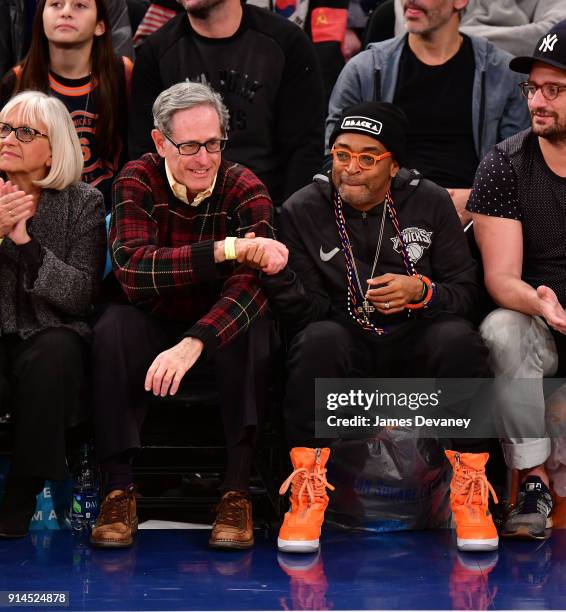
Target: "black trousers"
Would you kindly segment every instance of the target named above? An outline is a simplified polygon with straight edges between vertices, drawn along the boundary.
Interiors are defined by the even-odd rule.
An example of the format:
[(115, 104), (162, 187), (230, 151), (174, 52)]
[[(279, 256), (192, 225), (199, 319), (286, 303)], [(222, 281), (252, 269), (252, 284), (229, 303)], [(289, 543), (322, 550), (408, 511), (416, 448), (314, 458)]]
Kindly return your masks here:
[[(152, 395), (144, 390), (144, 382), (148, 368), (158, 354), (179, 342), (182, 334), (187, 328), (187, 323), (164, 321), (151, 316), (132, 305), (110, 305), (94, 326), (93, 357), (93, 389), (95, 434), (98, 458), (103, 461), (140, 449), (140, 434)], [(256, 435), (266, 403), (271, 354), (272, 324), (267, 318), (255, 320), (246, 333), (240, 335), (229, 344), (217, 351), (212, 364), (207, 364), (202, 357), (184, 377), (183, 384), (189, 384), (192, 377), (198, 377), (207, 366), (214, 368), (227, 446), (228, 463), (223, 489), (246, 490), (248, 486)]]
[(68, 473), (66, 461), (66, 430), (80, 422), (86, 416), (87, 408), (84, 399), (86, 342), (74, 331), (64, 328), (52, 328), (41, 332), (24, 341), (14, 334), (0, 338), (0, 412), (8, 412), (13, 416), (14, 426), (13, 451), (11, 463), (11, 474), (18, 476), (31, 476), (46, 479), (56, 480), (65, 478)]
[[(433, 318), (415, 320), (404, 332), (393, 337), (373, 337), (367, 332), (341, 322), (328, 320), (311, 323), (291, 341), (288, 354), (288, 376), (284, 406), (287, 440), (290, 446), (314, 447), (328, 444), (327, 440), (315, 439), (314, 430), (315, 378), (395, 377), (486, 378), (491, 376), (487, 362), (488, 352), (479, 334), (469, 322), (461, 318), (446, 314)], [(484, 440), (463, 439), (453, 441), (453, 445), (463, 452), (481, 452), (486, 444)]]

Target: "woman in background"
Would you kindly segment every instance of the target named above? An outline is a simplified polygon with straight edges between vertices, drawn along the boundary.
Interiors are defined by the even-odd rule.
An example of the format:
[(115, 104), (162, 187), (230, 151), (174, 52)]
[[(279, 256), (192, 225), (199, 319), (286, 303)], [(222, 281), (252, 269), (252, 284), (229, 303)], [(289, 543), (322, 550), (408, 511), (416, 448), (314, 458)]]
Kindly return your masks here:
[(61, 99), (71, 114), (83, 150), (84, 166), (82, 180), (96, 187), (103, 193), (107, 210), (111, 207), (111, 183), (126, 160), (127, 111), (132, 63), (127, 57), (119, 58), (114, 54), (106, 0), (39, 0), (33, 24), (32, 41), (29, 51), (22, 63), (13, 68), (4, 78), (0, 87), (0, 107), (15, 93), (30, 90), (43, 91)]

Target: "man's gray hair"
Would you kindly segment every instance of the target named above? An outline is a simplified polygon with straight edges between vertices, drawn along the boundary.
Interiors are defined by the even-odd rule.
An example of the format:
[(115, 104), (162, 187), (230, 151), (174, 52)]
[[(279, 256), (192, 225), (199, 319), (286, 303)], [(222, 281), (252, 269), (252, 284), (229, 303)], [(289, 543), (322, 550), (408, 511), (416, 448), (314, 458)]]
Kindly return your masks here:
[(204, 84), (186, 81), (173, 85), (159, 94), (153, 105), (152, 110), (155, 128), (165, 134), (170, 135), (170, 126), (173, 115), (179, 111), (194, 108), (203, 105), (211, 106), (216, 112), (219, 118), (222, 137), (226, 138), (228, 134), (229, 112), (224, 104), (220, 95), (209, 86)]

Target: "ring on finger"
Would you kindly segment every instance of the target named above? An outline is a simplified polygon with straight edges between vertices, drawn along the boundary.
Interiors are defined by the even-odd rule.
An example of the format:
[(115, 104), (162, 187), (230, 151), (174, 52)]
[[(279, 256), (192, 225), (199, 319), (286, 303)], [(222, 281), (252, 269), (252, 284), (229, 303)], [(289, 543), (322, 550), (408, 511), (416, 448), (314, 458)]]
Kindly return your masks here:
[(388, 310), (390, 307), (390, 302), (388, 301), (386, 302), (385, 302), (383, 306), (384, 308), (384, 309)]

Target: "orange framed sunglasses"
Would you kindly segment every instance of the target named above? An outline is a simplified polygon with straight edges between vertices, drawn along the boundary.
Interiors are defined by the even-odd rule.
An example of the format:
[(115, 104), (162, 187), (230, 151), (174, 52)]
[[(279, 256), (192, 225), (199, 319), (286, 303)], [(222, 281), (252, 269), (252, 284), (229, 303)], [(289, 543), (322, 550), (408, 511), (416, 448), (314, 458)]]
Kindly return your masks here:
[(380, 155), (376, 155), (368, 152), (356, 153), (349, 150), (334, 147), (330, 150), (334, 160), (344, 165), (349, 165), (354, 157), (361, 169), (372, 169), (379, 161), (392, 156), (392, 152), (386, 152)]

